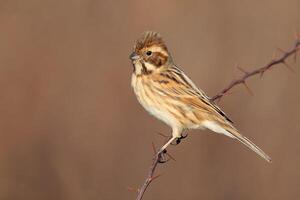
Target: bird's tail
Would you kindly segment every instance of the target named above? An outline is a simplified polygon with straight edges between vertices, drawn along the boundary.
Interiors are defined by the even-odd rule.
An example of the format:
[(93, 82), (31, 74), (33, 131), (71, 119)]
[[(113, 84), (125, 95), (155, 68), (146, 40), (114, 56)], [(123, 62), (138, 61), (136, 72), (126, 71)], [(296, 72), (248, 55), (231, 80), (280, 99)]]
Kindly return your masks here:
[(226, 129), (233, 137), (242, 143), (250, 149), (257, 153), (259, 155), (264, 159), (269, 162), (272, 162), (271, 157), (269, 156), (262, 150), (251, 141), (247, 138), (241, 134), (235, 129), (233, 128), (228, 128), (230, 129)]

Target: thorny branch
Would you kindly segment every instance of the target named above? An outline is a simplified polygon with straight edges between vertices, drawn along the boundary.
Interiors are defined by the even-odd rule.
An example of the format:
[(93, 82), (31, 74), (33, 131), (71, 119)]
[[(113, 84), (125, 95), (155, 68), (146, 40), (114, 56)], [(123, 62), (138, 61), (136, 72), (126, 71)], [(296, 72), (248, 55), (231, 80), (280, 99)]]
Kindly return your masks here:
[[(290, 56), (294, 55), (294, 61), (296, 61), (296, 54), (297, 52), (300, 48), (300, 39), (297, 35), (295, 41), (295, 42), (293, 47), (290, 49), (286, 51), (283, 50), (278, 48), (282, 53), (282, 55), (277, 58), (273, 58), (270, 62), (250, 72), (248, 72), (239, 67), (237, 68), (244, 73), (244, 75), (237, 79), (232, 81), (230, 84), (210, 99), (213, 101), (220, 99), (230, 90), (237, 85), (242, 84), (244, 84), (247, 90), (251, 93), (251, 91), (247, 85), (246, 83), (246, 79), (256, 75), (260, 75), (262, 77), (264, 73), (272, 67), (279, 64), (283, 64), (290, 69), (290, 68), (286, 61)], [(155, 171), (159, 163), (163, 163), (161, 162), (164, 153), (155, 152), (155, 155), (154, 155), (152, 164), (149, 170), (148, 175), (143, 184), (141, 188), (136, 191), (138, 191), (138, 195), (136, 199), (136, 200), (140, 200), (143, 198), (144, 194), (151, 182), (159, 176), (154, 176)]]
[(284, 64), (287, 68), (291, 70), (290, 66), (287, 64), (286, 59), (292, 55), (296, 55), (296, 54), (299, 49), (300, 44), (300, 40), (298, 37), (295, 42), (294, 47), (287, 51), (281, 50), (283, 49), (278, 48), (278, 50), (282, 52), (282, 55), (280, 57), (273, 59), (268, 63), (265, 65), (250, 72), (248, 72), (239, 67), (238, 67), (244, 74), (243, 76), (238, 79), (234, 80), (226, 87), (210, 99), (213, 101), (217, 101), (216, 100), (221, 98), (222, 97), (230, 90), (235, 86), (240, 84), (244, 84), (247, 90), (251, 92), (249, 88), (246, 83), (246, 79), (256, 75), (260, 75), (262, 77), (264, 73), (272, 67), (278, 64)]
[(153, 180), (157, 178), (159, 176), (154, 176), (154, 173), (157, 166), (160, 162), (160, 161), (162, 158), (162, 153), (161, 153), (157, 152), (159, 153), (155, 153), (155, 155), (153, 159), (153, 162), (148, 173), (148, 175), (145, 181), (140, 189), (138, 189), (138, 195), (136, 199), (136, 200), (140, 200), (142, 199), (145, 192), (147, 188)]

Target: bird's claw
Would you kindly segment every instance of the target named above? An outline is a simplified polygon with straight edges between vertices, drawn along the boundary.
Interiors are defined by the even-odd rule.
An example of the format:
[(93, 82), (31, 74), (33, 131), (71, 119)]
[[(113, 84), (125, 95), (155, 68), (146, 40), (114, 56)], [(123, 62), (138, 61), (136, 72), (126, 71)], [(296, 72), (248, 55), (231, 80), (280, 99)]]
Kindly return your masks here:
[(159, 154), (158, 163), (164, 163), (168, 161), (169, 159), (166, 158), (167, 150), (165, 149), (160, 153)]
[(180, 144), (181, 140), (186, 138), (188, 135), (189, 134), (184, 134), (183, 136), (183, 133), (180, 137), (176, 138), (175, 143), (171, 143), (172, 145), (176, 145)]

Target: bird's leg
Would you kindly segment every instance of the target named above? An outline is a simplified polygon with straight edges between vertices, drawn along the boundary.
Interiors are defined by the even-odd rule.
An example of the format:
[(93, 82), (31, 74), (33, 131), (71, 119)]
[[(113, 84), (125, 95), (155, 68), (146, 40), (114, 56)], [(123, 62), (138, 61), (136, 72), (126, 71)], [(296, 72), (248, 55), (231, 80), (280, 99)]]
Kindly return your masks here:
[(159, 154), (165, 153), (164, 152), (166, 149), (173, 141), (174, 140), (178, 137), (174, 136), (172, 136), (171, 139), (168, 140), (161, 148), (158, 153)]

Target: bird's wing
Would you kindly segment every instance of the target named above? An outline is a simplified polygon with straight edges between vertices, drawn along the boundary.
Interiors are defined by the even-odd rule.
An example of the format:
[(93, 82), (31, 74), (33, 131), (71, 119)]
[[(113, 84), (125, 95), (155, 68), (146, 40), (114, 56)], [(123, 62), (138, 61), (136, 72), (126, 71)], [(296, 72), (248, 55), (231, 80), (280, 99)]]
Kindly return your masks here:
[(153, 80), (156, 85), (158, 89), (162, 90), (165, 95), (177, 98), (195, 109), (199, 109), (199, 111), (207, 113), (210, 117), (218, 119), (217, 121), (221, 121), (223, 125), (223, 123), (232, 125), (233, 121), (213, 102), (209, 98), (202, 90), (198, 89), (192, 81), (185, 75), (183, 71), (176, 67), (172, 67), (162, 71), (154, 76)]

